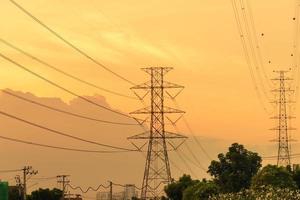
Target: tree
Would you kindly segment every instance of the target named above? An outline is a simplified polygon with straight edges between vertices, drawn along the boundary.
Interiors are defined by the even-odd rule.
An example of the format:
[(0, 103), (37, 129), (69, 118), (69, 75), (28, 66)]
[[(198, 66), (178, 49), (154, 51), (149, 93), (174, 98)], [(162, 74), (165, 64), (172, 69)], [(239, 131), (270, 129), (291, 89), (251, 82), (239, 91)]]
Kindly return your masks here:
[(189, 187), (193, 185), (199, 181), (192, 180), (191, 176), (187, 175), (184, 174), (179, 180), (170, 184), (165, 187), (165, 192), (168, 198), (172, 200), (182, 200), (184, 190)]
[(209, 198), (210, 197), (219, 193), (219, 186), (215, 183), (216, 182), (203, 180), (203, 181), (197, 183), (191, 186), (184, 190), (183, 196), (183, 200), (208, 200)]
[(23, 192), (21, 187), (15, 186), (10, 186), (9, 189), (9, 200), (23, 200)]
[(293, 179), (297, 185), (298, 189), (300, 189), (300, 168), (296, 168), (293, 173)]
[(261, 157), (256, 153), (246, 150), (243, 145), (235, 143), (230, 146), (228, 151), (225, 155), (221, 153), (218, 156), (219, 161), (212, 161), (209, 167), (208, 173), (214, 177), (215, 183), (219, 185), (222, 192), (237, 192), (242, 189), (250, 187), (252, 177), (255, 175), (261, 166)]
[(292, 173), (289, 171), (284, 167), (279, 167), (275, 165), (267, 165), (254, 176), (253, 178), (251, 187), (254, 189), (258, 189), (264, 186), (272, 186), (276, 188), (289, 188), (294, 189), (297, 187), (296, 183), (293, 179)]
[(62, 191), (58, 189), (55, 188), (51, 190), (47, 188), (48, 189), (43, 189), (41, 188), (37, 190), (32, 192), (28, 199), (29, 200), (60, 200), (62, 196)]

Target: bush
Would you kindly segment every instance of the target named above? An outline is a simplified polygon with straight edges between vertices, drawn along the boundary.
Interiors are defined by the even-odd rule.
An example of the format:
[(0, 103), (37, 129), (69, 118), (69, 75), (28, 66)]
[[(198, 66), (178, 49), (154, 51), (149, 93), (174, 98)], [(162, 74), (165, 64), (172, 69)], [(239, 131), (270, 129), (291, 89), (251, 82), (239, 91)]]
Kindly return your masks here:
[(219, 193), (220, 189), (218, 186), (218, 185), (211, 181), (203, 181), (189, 187), (184, 191), (183, 196), (183, 200), (208, 200), (209, 198), (210, 197)]
[(280, 188), (274, 188), (270, 186), (260, 186), (262, 187), (258, 190), (248, 189), (249, 190), (244, 190), (240, 192), (236, 193), (232, 193), (222, 194), (216, 195), (208, 199), (211, 200), (299, 200), (300, 198), (300, 191), (287, 188), (284, 189)]
[(267, 165), (254, 176), (252, 180), (251, 187), (254, 189), (258, 189), (262, 186), (272, 186), (276, 188), (287, 188), (296, 189), (297, 187), (296, 183), (293, 179), (293, 174), (284, 167), (278, 167), (274, 165)]

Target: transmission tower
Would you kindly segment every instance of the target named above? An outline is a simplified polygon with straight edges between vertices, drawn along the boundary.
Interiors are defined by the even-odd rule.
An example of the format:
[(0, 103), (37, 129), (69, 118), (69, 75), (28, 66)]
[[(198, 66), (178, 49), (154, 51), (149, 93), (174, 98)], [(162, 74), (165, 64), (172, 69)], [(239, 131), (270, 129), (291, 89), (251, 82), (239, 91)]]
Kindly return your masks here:
[(271, 118), (276, 120), (276, 122), (277, 126), (271, 130), (275, 130), (278, 134), (278, 138), (272, 141), (274, 141), (278, 143), (277, 165), (280, 166), (286, 166), (291, 165), (291, 148), (290, 150), (291, 137), (290, 130), (296, 130), (293, 128), (289, 127), (289, 122), (293, 117), (288, 115), (288, 105), (292, 103), (293, 103), (290, 99), (291, 94), (293, 91), (287, 85), (287, 81), (291, 81), (292, 79), (285, 76), (285, 74), (290, 71), (276, 71), (274, 72), (279, 74), (279, 77), (272, 79), (273, 81), (277, 81), (279, 86), (279, 88), (271, 91), (280, 95), (276, 95), (276, 100), (271, 103), (276, 103), (277, 107), (277, 115)]
[[(183, 86), (168, 82), (164, 80), (164, 76), (173, 68), (165, 67), (152, 67), (150, 68), (143, 68), (141, 69), (151, 76), (150, 81), (140, 85), (131, 88), (138, 97), (142, 100), (150, 93), (150, 106), (131, 113), (132, 114), (146, 115), (145, 121), (136, 120), (142, 124), (149, 122), (149, 131), (127, 138), (130, 140), (147, 140), (140, 149), (148, 144), (147, 151), (146, 161), (142, 185), (141, 198), (142, 200), (151, 199), (159, 199), (163, 193), (163, 186), (170, 183), (172, 179), (168, 154), (168, 145), (175, 149), (177, 148), (185, 141), (186, 137), (181, 135), (165, 131), (165, 118), (174, 124), (179, 120), (185, 112), (183, 111), (165, 106), (165, 95), (167, 95), (171, 98), (175, 98), (183, 89)], [(180, 116), (175, 119), (177, 120), (172, 120), (168, 115), (177, 113)], [(176, 139), (180, 140), (180, 143), (176, 146), (170, 141)], [(138, 95), (137, 90), (144, 92), (144, 95)], [(171, 89), (177, 91), (175, 94), (171, 95)]]

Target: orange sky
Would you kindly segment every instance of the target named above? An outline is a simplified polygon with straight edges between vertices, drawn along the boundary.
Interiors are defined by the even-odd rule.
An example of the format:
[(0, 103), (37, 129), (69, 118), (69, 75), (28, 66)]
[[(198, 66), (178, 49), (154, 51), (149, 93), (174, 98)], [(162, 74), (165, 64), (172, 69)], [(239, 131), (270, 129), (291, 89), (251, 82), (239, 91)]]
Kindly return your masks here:
[[(137, 83), (145, 82), (149, 77), (138, 68), (153, 66), (168, 66), (176, 68), (166, 77), (172, 82), (184, 85), (186, 89), (178, 98), (179, 105), (187, 112), (186, 117), (197, 135), (202, 136), (261, 145), (268, 143), (275, 136), (268, 129), (275, 126), (260, 105), (251, 80), (249, 70), (245, 61), (230, 1), (206, 0), (192, 0), (188, 1), (174, 0), (160, 1), (156, 0), (150, 1), (129, 0), (125, 1), (69, 0), (43, 0), (39, 1), (27, 0), (18, 2), (55, 30), (116, 72)], [(64, 70), (109, 89), (133, 95), (129, 89), (130, 85), (97, 66), (70, 48), (23, 13), (8, 1), (0, 1), (0, 37), (49, 62)], [(274, 70), (282, 67), (286, 69), (291, 67), (292, 59), (290, 55), (292, 51), (294, 26), (294, 0), (263, 1), (252, 0), (251, 4), (259, 40), (267, 73), (271, 79)], [(136, 101), (123, 98), (102, 92), (69, 79), (21, 55), (0, 42), (0, 52), (12, 58), (51, 79), (80, 94), (89, 95), (98, 94), (104, 96), (112, 107), (128, 112), (141, 108), (143, 105)], [(10, 88), (16, 90), (29, 91), (39, 96), (59, 97), (69, 102), (73, 97), (55, 88), (14, 66), (0, 58), (0, 82), (1, 88)], [(299, 119), (295, 119), (293, 127), (299, 128)], [(186, 131), (184, 125), (179, 123), (181, 130)], [(295, 133), (295, 139), (300, 137)]]

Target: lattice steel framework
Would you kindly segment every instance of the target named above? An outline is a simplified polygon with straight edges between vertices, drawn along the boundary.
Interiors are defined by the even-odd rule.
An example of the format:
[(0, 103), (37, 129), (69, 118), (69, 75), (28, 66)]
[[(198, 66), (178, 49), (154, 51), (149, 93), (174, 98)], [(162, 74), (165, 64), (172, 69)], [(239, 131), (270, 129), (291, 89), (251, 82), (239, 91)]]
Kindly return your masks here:
[(277, 112), (278, 112), (277, 116), (271, 118), (277, 120), (278, 125), (274, 128), (271, 130), (274, 130), (278, 132), (278, 138), (272, 141), (274, 141), (278, 143), (277, 165), (280, 166), (286, 166), (291, 165), (291, 151), (290, 147), (291, 137), (290, 130), (294, 130), (294, 128), (289, 127), (289, 122), (293, 117), (288, 115), (288, 104), (293, 103), (293, 102), (289, 100), (289, 96), (294, 91), (287, 87), (287, 81), (291, 81), (292, 79), (285, 77), (285, 73), (289, 71), (276, 71), (274, 72), (279, 73), (279, 77), (271, 80), (278, 81), (279, 83), (279, 88), (272, 91), (278, 93), (279, 93), (278, 98), (278, 99), (273, 102), (271, 102), (277, 104)]
[[(179, 147), (187, 137), (181, 135), (165, 131), (165, 118), (171, 121), (171, 123), (175, 123), (184, 113), (183, 111), (165, 106), (165, 94), (174, 99), (182, 90), (184, 86), (182, 86), (164, 81), (164, 76), (173, 68), (165, 67), (152, 67), (150, 68), (142, 68), (142, 70), (149, 74), (152, 77), (150, 81), (132, 88), (136, 95), (135, 90), (141, 90), (146, 93), (142, 97), (138, 95), (142, 101), (150, 92), (151, 97), (150, 98), (151, 102), (149, 107), (144, 108), (131, 113), (132, 114), (146, 115), (148, 117), (141, 123), (150, 122), (149, 128), (150, 130), (127, 139), (132, 140), (147, 140), (144, 146), (148, 143), (146, 161), (142, 186), (141, 197), (142, 200), (149, 199), (160, 199), (162, 194), (164, 185), (170, 183), (172, 179), (168, 154), (168, 143), (175, 149)], [(175, 113), (180, 114), (176, 121), (172, 121), (166, 114), (175, 114)], [(182, 142), (176, 147), (169, 140), (173, 139), (182, 139)], [(171, 95), (166, 89), (178, 89), (178, 91), (175, 95)]]

